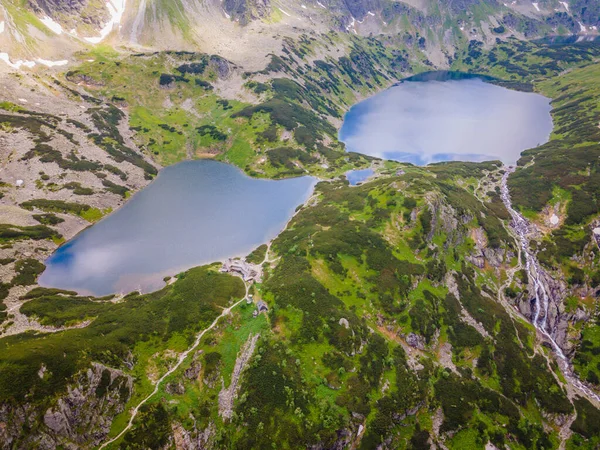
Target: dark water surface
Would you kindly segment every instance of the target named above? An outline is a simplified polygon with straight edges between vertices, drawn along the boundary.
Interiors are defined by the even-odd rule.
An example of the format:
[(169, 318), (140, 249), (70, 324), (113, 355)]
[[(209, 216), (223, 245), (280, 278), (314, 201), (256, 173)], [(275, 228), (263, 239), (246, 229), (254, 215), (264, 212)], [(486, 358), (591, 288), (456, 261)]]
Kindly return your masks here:
[(185, 162), (163, 169), (155, 181), (131, 198), (123, 207), (83, 232), (61, 247), (46, 262), (47, 268), (39, 280), (42, 286), (76, 290), (82, 293), (101, 295), (138, 289), (147, 292), (161, 287), (163, 277), (199, 265), (239, 255), (244, 255), (277, 235), (292, 216), (296, 207), (307, 199), (315, 184), (315, 179), (307, 177), (276, 181), (250, 178), (233, 166), (213, 161), (202, 160)]
[(346, 144), (348, 150), (381, 158), (409, 162), (420, 165), (436, 162), (453, 160), (478, 161), (499, 159), (508, 164), (516, 162), (522, 151), (546, 142), (552, 129), (550, 100), (542, 95), (516, 91), (485, 82), (475, 76), (448, 72), (420, 74), (352, 107), (346, 115), (338, 137)]

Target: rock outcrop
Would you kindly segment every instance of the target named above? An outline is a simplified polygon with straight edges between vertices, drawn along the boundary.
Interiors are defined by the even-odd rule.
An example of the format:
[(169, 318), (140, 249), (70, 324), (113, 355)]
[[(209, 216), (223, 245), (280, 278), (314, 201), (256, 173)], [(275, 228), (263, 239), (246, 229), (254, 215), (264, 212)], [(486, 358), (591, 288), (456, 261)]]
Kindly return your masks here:
[(28, 0), (29, 7), (37, 14), (41, 16), (47, 16), (64, 23), (71, 27), (75, 27), (79, 24), (83, 23), (100, 29), (110, 19), (110, 13), (103, 2), (95, 2), (88, 0)]
[(40, 418), (39, 406), (31, 403), (23, 403), (17, 406), (7, 403), (0, 406), (0, 448), (28, 448), (51, 449), (61, 446), (72, 449), (97, 445), (107, 436), (114, 417), (124, 410), (125, 405), (131, 396), (133, 383), (132, 377), (119, 370), (113, 369), (97, 363), (93, 363), (88, 369), (79, 373), (72, 384), (68, 386), (66, 393), (54, 401)]

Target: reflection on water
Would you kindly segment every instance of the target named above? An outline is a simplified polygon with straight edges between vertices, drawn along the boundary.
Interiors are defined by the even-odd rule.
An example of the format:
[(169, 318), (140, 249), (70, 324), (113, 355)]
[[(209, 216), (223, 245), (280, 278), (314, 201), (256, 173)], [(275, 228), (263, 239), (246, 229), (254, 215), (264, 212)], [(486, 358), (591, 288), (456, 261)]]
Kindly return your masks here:
[(123, 207), (100, 222), (82, 232), (47, 260), (47, 268), (40, 278), (40, 285), (74, 290), (99, 295), (141, 289), (146, 292), (161, 287), (163, 277), (194, 266), (248, 253), (252, 249), (276, 236), (293, 214), (296, 207), (308, 198), (315, 183), (314, 179), (307, 177), (279, 181), (252, 179), (246, 176), (235, 167), (214, 161), (188, 161), (162, 170), (156, 180), (136, 195)]
[[(451, 79), (447, 81), (436, 81), (421, 76), (424, 82), (403, 82), (352, 107), (345, 117), (339, 139), (345, 142), (348, 150), (382, 158), (410, 162), (421, 165), (448, 160), (478, 161), (499, 159), (506, 163), (514, 163), (523, 150), (534, 147), (547, 141), (552, 128), (549, 99), (537, 94), (514, 91), (484, 82), (479, 79)], [(446, 79), (450, 76), (434, 74), (437, 79)]]
[(374, 170), (369, 168), (370, 169), (363, 169), (348, 171), (345, 175), (350, 185), (356, 185), (364, 181), (374, 174)]

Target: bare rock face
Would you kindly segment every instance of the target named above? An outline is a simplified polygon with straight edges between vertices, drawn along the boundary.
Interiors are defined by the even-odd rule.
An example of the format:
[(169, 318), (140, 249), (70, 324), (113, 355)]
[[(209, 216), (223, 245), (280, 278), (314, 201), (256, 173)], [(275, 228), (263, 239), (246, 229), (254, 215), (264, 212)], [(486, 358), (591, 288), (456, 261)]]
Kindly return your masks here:
[(472, 264), (481, 269), (483, 269), (485, 265), (485, 257), (482, 251), (481, 250), (476, 248), (472, 254), (471, 255), (467, 255), (466, 254), (465, 259)]
[(196, 360), (194, 360), (190, 367), (184, 371), (184, 375), (186, 379), (192, 380), (197, 379), (201, 371), (202, 365), (200, 361)]
[(179, 424), (175, 424), (172, 426), (174, 439), (176, 448), (182, 450), (202, 450), (212, 448), (212, 439), (217, 431), (215, 425), (211, 422), (205, 429), (199, 430), (194, 426), (193, 430), (188, 430)]
[(531, 297), (528, 290), (524, 292), (524, 295), (520, 295), (517, 300), (516, 305), (522, 315), (530, 320), (533, 316), (534, 301)]
[(219, 393), (219, 413), (224, 419), (231, 419), (234, 408), (234, 402), (237, 397), (240, 384), (240, 378), (250, 359), (253, 353), (260, 334), (250, 335), (238, 354), (232, 375), (230, 384), (228, 388), (223, 387)]
[(209, 66), (214, 69), (219, 79), (225, 79), (229, 78), (235, 67), (235, 64), (217, 55), (211, 55), (209, 58)]
[(132, 391), (132, 378), (119, 370), (109, 368), (101, 364), (93, 363), (89, 369), (80, 373), (66, 391), (41, 417), (36, 413), (38, 406), (26, 403), (21, 405), (3, 404), (0, 408), (0, 448), (11, 448), (15, 445), (24, 448), (52, 449), (61, 446), (74, 449), (86, 446), (93, 446), (103, 441), (108, 434), (114, 416), (123, 411)]
[(578, 0), (575, 4), (576, 12), (575, 10), (575, 15), (580, 17), (583, 24), (590, 26), (600, 26), (600, 4), (593, 0)]
[(381, 3), (376, 0), (343, 0), (342, 4), (347, 10), (351, 16), (358, 20), (362, 20), (365, 18), (369, 11), (376, 11), (381, 9)]
[(499, 267), (504, 261), (504, 251), (499, 248), (489, 248), (489, 247), (482, 250), (482, 252), (485, 258), (492, 267)]
[(483, 229), (480, 227), (471, 231), (471, 236), (475, 243), (475, 247), (472, 254), (467, 256), (465, 259), (482, 270), (485, 266), (486, 261), (491, 267), (498, 267), (502, 265), (504, 261), (504, 250), (500, 248), (493, 248), (488, 245), (487, 237)]
[(36, 14), (60, 19), (67, 22), (66, 24), (72, 26), (76, 26), (77, 22), (91, 25), (100, 29), (108, 21), (110, 16), (108, 11), (103, 2), (95, 2), (88, 0), (28, 0), (28, 5)]
[(269, 15), (271, 6), (270, 0), (224, 0), (223, 5), (226, 12), (235, 20), (239, 21), (240, 24), (245, 25), (251, 21), (265, 17)]
[(446, 244), (448, 246), (456, 246), (463, 242), (464, 237), (460, 230), (459, 223), (456, 211), (449, 205), (442, 203), (439, 207), (439, 226), (448, 237)]
[(173, 383), (168, 383), (165, 387), (165, 391), (170, 394), (173, 395), (181, 395), (185, 393), (185, 388), (182, 382), (171, 382)]
[(425, 341), (424, 337), (417, 334), (410, 332), (406, 337), (406, 343), (412, 347), (422, 350), (426, 349), (425, 348)]

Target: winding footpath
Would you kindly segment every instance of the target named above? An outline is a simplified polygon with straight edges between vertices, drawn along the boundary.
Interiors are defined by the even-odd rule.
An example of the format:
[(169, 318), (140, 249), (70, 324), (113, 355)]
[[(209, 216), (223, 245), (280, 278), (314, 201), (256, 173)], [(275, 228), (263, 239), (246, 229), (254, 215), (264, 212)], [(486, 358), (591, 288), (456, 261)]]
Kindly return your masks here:
[(525, 268), (529, 279), (534, 288), (535, 300), (533, 315), (531, 321), (534, 326), (550, 343), (560, 365), (562, 373), (569, 384), (594, 403), (600, 403), (600, 396), (593, 391), (580, 380), (574, 372), (568, 359), (547, 328), (547, 319), (550, 300), (545, 281), (546, 275), (530, 246), (529, 237), (534, 228), (520, 213), (513, 208), (507, 182), (510, 174), (514, 171), (514, 167), (507, 167), (503, 176), (501, 184), (501, 198), (512, 218), (511, 227), (518, 240), (521, 252), (525, 260)]
[(102, 444), (98, 449), (102, 449), (106, 447), (119, 439), (131, 428), (136, 417), (141, 407), (158, 392), (160, 386), (165, 379), (177, 370), (191, 352), (195, 350), (199, 344), (202, 338), (205, 334), (216, 326), (220, 319), (229, 314), (233, 308), (237, 306), (247, 298), (249, 287), (245, 282), (246, 293), (243, 298), (239, 300), (231, 306), (224, 309), (222, 313), (213, 321), (211, 325), (200, 332), (197, 336), (192, 346), (179, 355), (177, 363), (170, 368), (156, 383), (153, 391), (136, 405), (132, 412), (127, 425), (118, 435)]

